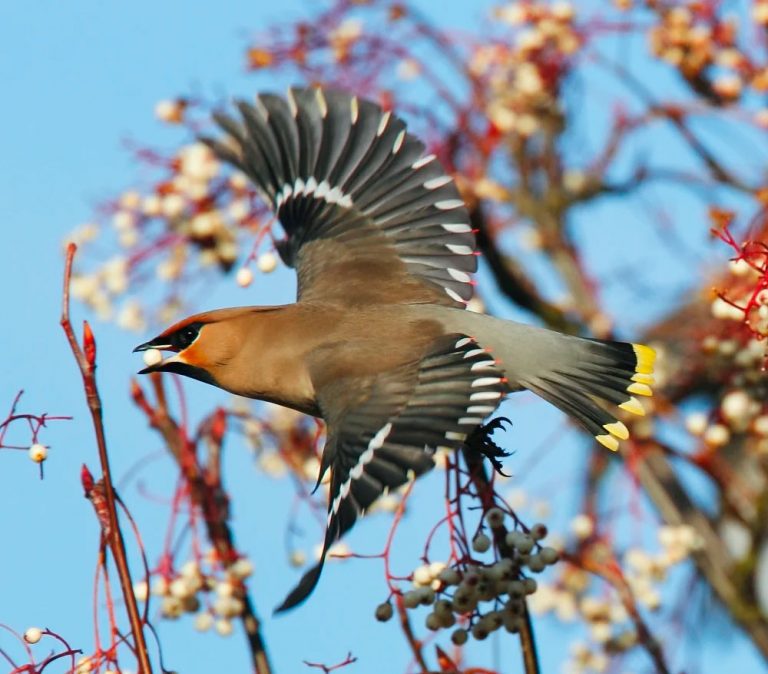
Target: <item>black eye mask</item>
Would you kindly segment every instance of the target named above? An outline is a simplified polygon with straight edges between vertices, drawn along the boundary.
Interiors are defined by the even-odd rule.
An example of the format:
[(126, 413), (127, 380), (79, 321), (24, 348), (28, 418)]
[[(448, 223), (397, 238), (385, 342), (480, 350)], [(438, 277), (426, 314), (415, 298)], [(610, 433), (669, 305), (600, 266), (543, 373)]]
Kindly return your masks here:
[(180, 350), (186, 349), (188, 347), (193, 343), (198, 336), (203, 323), (193, 323), (188, 325), (171, 335), (170, 340), (171, 345)]

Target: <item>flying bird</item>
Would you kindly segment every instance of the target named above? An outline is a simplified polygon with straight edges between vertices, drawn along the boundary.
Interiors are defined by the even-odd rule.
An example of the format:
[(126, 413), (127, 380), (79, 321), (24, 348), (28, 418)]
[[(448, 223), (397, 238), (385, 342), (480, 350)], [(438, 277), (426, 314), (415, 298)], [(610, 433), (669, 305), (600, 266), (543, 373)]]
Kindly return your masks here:
[(140, 372), (175, 372), (244, 396), (282, 405), (323, 419), (328, 429), (317, 483), (331, 470), (327, 525), (322, 555), (277, 610), (287, 610), (304, 600), (317, 584), (327, 551), (381, 495), (432, 468), (435, 448), (457, 449), (496, 409), (506, 394), (527, 388), (561, 409), (612, 451), (629, 432), (615, 416), (617, 408), (640, 416), (645, 412), (637, 397), (651, 395), (654, 350), (644, 345), (582, 338), (464, 310), (472, 294), (477, 252), (469, 214), (452, 177), (398, 117), (372, 102), (338, 91), (297, 87), (285, 97), (262, 93), (252, 102), (238, 102), (239, 118), (217, 113), (215, 119), (225, 136), (203, 139), (219, 157), (247, 175), (264, 201), (273, 209), (286, 235), (276, 246), (284, 262), (298, 271), (298, 296), (295, 304), (218, 309), (187, 317), (135, 350), (169, 350), (170, 355)]

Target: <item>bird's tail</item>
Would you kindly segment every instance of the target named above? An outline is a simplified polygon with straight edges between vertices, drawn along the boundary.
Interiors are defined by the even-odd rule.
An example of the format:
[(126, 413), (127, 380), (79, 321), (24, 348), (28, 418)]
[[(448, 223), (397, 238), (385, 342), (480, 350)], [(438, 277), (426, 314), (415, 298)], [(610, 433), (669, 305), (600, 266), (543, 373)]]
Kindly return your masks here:
[(319, 562), (308, 570), (302, 577), (300, 581), (279, 606), (274, 611), (275, 614), (284, 612), (294, 607), (305, 600), (313, 590), (317, 584), (324, 564), (327, 549), (324, 548)]
[(638, 398), (652, 395), (655, 353), (652, 348), (639, 344), (581, 338), (545, 329), (464, 312), (462, 317), (456, 314), (467, 334), (473, 334), (481, 345), (490, 350), (507, 376), (510, 390), (529, 389), (569, 415), (606, 447), (615, 451), (619, 446), (619, 441), (628, 438), (628, 429), (617, 417), (619, 410), (641, 416), (646, 412)]
[(614, 452), (619, 448), (619, 441), (629, 438), (629, 429), (616, 417), (617, 409), (637, 415), (645, 415), (645, 410), (636, 396), (652, 396), (655, 350), (642, 344), (587, 339), (557, 335), (563, 339), (557, 351), (546, 357), (539, 359), (540, 367), (524, 367), (517, 381), (522, 387), (527, 388), (565, 412), (593, 435), (598, 442)]

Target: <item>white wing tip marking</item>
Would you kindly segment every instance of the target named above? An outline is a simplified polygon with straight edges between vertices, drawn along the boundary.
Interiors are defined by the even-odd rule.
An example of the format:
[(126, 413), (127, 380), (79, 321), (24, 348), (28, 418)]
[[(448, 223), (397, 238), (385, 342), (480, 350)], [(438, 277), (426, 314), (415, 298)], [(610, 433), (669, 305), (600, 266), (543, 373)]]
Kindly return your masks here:
[(481, 377), (476, 379), (472, 382), (471, 387), (474, 388), (486, 386), (492, 386), (501, 383), (502, 379), (498, 377)]
[(298, 113), (298, 106), (296, 102), (293, 90), (289, 87), (287, 94), (287, 100), (289, 107), (291, 113), (294, 118), (296, 118)]
[(358, 461), (349, 473), (347, 478), (340, 488), (339, 493), (333, 500), (329, 519), (338, 512), (342, 500), (347, 497), (351, 488), (352, 480), (357, 479), (362, 475), (365, 465), (373, 459), (375, 451), (381, 447), (391, 431), (392, 427), (392, 423), (388, 422), (371, 438), (365, 451), (358, 457)]
[(435, 207), (440, 210), (449, 210), (453, 209), (458, 208), (464, 205), (463, 200), (459, 199), (447, 199), (435, 202)]
[(451, 182), (452, 178), (446, 175), (443, 175), (426, 181), (423, 183), (423, 187), (428, 190), (433, 190), (443, 186)]
[(376, 136), (379, 137), (383, 134), (388, 124), (391, 114), (389, 111), (384, 111), (380, 119), (379, 125), (377, 129)]
[(436, 159), (436, 155), (430, 154), (420, 158), (414, 162), (411, 166), (412, 170), (417, 170), (421, 168)]
[(392, 154), (397, 154), (401, 148), (406, 134), (405, 130), (401, 130), (398, 134), (393, 145)]
[(449, 431), (445, 433), (445, 438), (449, 440), (453, 440), (462, 442), (466, 440), (467, 434), (463, 433)]
[(371, 449), (377, 449), (382, 446), (384, 441), (391, 431), (393, 423), (389, 422), (378, 431), (373, 437), (369, 443), (368, 448)]
[(479, 405), (477, 406), (471, 406), (467, 408), (466, 412), (469, 414), (481, 414), (485, 416), (492, 413), (495, 409), (495, 406), (483, 405)]
[(471, 358), (482, 354), (486, 354), (488, 352), (483, 348), (477, 348), (466, 352), (464, 355), (464, 359)]
[(470, 370), (475, 371), (483, 369), (492, 369), (496, 365), (495, 361), (491, 360), (483, 360), (485, 361), (480, 361), (472, 364)]
[(457, 281), (465, 283), (471, 283), (471, 276), (466, 272), (452, 268), (447, 268), (447, 271), (452, 278)]
[(483, 418), (479, 417), (463, 417), (458, 420), (459, 425), (477, 425), (482, 424)]
[(460, 295), (450, 288), (443, 288), (448, 296), (455, 301), (465, 304), (467, 303), (467, 300), (463, 299)]
[(455, 348), (459, 349), (464, 347), (469, 344), (473, 341), (470, 337), (465, 337), (458, 340), (455, 345)]
[(317, 103), (322, 118), (324, 119), (327, 117), (328, 111), (327, 101), (326, 100), (322, 89), (318, 88), (315, 90)]
[(269, 110), (264, 104), (262, 100), (261, 95), (256, 95), (254, 109), (263, 117), (264, 121), (269, 121)]
[(355, 124), (357, 122), (359, 114), (359, 106), (357, 97), (353, 96), (350, 101), (350, 115), (352, 124)]
[(457, 223), (455, 224), (450, 223), (446, 224), (441, 225), (444, 230), (450, 233), (468, 233), (472, 232), (472, 228), (470, 225), (462, 223)]
[(445, 244), (446, 248), (452, 253), (459, 255), (469, 255), (473, 254), (473, 250), (470, 246), (461, 244)]
[(325, 196), (325, 200), (329, 203), (338, 203), (343, 197), (340, 187), (334, 187), (328, 191), (328, 192)]
[(490, 391), (480, 391), (470, 395), (470, 402), (480, 401), (484, 401), (497, 400), (502, 397), (502, 393)]
[(297, 178), (293, 187), (286, 184), (276, 198), (276, 209), (287, 199), (292, 195), (298, 197), (302, 195), (310, 196), (314, 195), (315, 198), (324, 199), (327, 203), (336, 204), (349, 208), (351, 208), (353, 204), (351, 197), (343, 193), (339, 186), (331, 188), (330, 184), (325, 180), (318, 184), (317, 180), (313, 177), (308, 177), (306, 182), (301, 178)]

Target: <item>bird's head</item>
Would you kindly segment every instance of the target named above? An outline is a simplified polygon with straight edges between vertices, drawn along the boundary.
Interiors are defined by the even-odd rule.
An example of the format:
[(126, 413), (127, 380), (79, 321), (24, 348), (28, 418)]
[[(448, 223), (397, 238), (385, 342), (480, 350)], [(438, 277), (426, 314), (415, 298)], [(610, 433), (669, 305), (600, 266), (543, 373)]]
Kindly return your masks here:
[(225, 309), (193, 315), (171, 326), (154, 338), (136, 347), (133, 352), (154, 350), (170, 352), (168, 356), (153, 363), (144, 359), (149, 364), (138, 373), (145, 374), (156, 372), (171, 372), (183, 375), (215, 385), (221, 386), (219, 375), (242, 346), (242, 336), (245, 332), (243, 322), (252, 313), (252, 309)]

